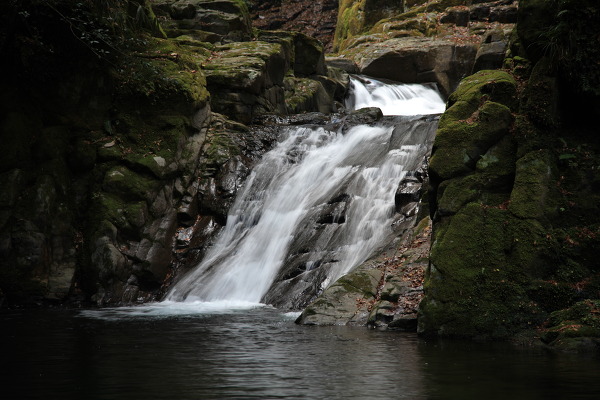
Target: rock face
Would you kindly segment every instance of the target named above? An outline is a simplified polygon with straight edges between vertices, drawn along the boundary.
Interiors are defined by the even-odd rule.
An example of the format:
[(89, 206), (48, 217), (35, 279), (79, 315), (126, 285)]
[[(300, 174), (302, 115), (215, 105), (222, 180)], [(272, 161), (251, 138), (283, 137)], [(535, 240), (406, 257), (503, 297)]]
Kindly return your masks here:
[(399, 330), (414, 331), (417, 325), (417, 308), (423, 296), (423, 275), (427, 266), (427, 258), (430, 244), (429, 240), (431, 228), (429, 218), (425, 218), (397, 243), (391, 246), (375, 258), (361, 265), (349, 274), (341, 278), (324, 291), (322, 295), (305, 309), (296, 322), (307, 325), (337, 325), (366, 326)]
[[(598, 174), (593, 173), (599, 166), (598, 146), (594, 136), (596, 122), (588, 110), (596, 104), (579, 84), (579, 98), (565, 82), (573, 82), (572, 70), (554, 54), (540, 57), (539, 48), (530, 44), (533, 34), (560, 24), (571, 24), (572, 34), (579, 35), (580, 19), (550, 21), (547, 15), (565, 15), (578, 12), (580, 5), (568, 1), (555, 10), (553, 4), (522, 0), (519, 19), (528, 22), (518, 25), (519, 39), (515, 38), (505, 65), (510, 71), (481, 71), (463, 80), (448, 102), (448, 108), (441, 119), (430, 164), (431, 204), (434, 225), (430, 261), (425, 284), (425, 297), (419, 309), (419, 332), (425, 335), (456, 336), (486, 338), (516, 338), (535, 342), (540, 336), (543, 342), (559, 348), (574, 350), (597, 348), (600, 333), (596, 315), (599, 292), (600, 273), (594, 260), (598, 257)], [(578, 104), (579, 110), (575, 115), (571, 106), (559, 106), (565, 102)], [(568, 51), (587, 52), (586, 46)]]
[(413, 2), (394, 2), (394, 6), (384, 6), (375, 0), (370, 8), (369, 1), (341, 2), (334, 45), (334, 49), (339, 52), (335, 62), (342, 67), (340, 59), (350, 60), (347, 71), (356, 70), (363, 74), (410, 83), (436, 82), (446, 96), (454, 91), (461, 79), (481, 69), (500, 68), (507, 49), (509, 35), (516, 21), (517, 3), (512, 1), (480, 2), (475, 3), (465, 0), (438, 0), (420, 4)]

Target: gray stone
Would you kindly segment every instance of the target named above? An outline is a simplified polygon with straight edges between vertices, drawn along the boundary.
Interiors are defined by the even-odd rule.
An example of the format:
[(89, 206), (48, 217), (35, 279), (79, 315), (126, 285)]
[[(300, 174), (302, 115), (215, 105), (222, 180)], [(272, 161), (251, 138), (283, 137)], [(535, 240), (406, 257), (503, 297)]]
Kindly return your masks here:
[(380, 43), (369, 43), (369, 46), (358, 45), (353, 56), (363, 74), (408, 83), (416, 83), (437, 82), (445, 95), (454, 91), (461, 79), (471, 73), (478, 46), (474, 43), (458, 44), (446, 39), (418, 38), (400, 38), (387, 40)]

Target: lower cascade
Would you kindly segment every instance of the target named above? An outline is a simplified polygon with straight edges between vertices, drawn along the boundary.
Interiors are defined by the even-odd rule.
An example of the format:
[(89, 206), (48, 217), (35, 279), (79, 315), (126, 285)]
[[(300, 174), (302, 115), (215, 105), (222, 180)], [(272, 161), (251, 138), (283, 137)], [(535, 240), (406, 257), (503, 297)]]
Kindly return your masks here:
[[(351, 82), (352, 91), (346, 103), (347, 108), (380, 107), (385, 115), (412, 115), (397, 117), (385, 117), (375, 124), (349, 127), (344, 125), (288, 127), (283, 130), (278, 143), (253, 169), (229, 212), (226, 225), (201, 263), (171, 287), (164, 300), (173, 301), (228, 301), (263, 302), (290, 308), (302, 308), (330, 284), (366, 260), (394, 236), (416, 212), (417, 199), (410, 196), (413, 185), (419, 183), (418, 172), (430, 151), (438, 117), (424, 115), (441, 113), (444, 108), (444, 102), (434, 87), (425, 85), (391, 85), (363, 77), (354, 77)], [(410, 207), (398, 202), (398, 198), (409, 198)], [(402, 196), (401, 186), (409, 196)]]

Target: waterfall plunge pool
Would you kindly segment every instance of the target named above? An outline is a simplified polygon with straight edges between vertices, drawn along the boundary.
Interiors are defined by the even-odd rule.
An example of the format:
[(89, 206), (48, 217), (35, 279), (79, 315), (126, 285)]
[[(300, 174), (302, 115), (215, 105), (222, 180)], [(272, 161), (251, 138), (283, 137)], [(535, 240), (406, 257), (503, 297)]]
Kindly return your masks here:
[(307, 327), (294, 324), (295, 316), (270, 307), (251, 307), (241, 310), (185, 311), (110, 309), (77, 311), (60, 309), (28, 310), (1, 310), (0, 315), (0, 349), (2, 356), (1, 386), (4, 399), (118, 400), (277, 399), (538, 399), (600, 399), (600, 359), (580, 355), (554, 354), (538, 349), (518, 349), (505, 344), (483, 344), (455, 341), (421, 340), (414, 334), (345, 327)]

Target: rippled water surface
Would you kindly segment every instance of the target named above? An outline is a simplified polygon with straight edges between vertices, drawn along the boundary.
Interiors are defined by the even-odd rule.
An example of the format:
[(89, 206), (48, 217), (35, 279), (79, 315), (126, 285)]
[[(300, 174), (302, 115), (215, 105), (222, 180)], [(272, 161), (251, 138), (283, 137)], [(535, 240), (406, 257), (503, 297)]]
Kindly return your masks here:
[(293, 324), (294, 316), (275, 309), (241, 304), (228, 311), (216, 308), (196, 312), (167, 305), (151, 308), (77, 311), (55, 310), (1, 311), (0, 316), (1, 384), (3, 399), (338, 399), (600, 399), (600, 360), (591, 356), (550, 354), (540, 350), (515, 349), (508, 346), (421, 340), (416, 335), (342, 327), (306, 327)]

